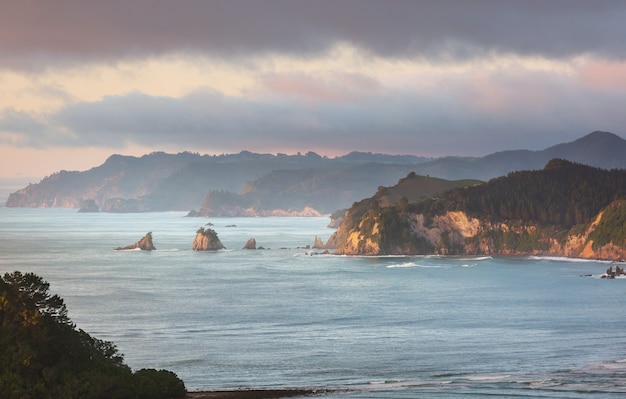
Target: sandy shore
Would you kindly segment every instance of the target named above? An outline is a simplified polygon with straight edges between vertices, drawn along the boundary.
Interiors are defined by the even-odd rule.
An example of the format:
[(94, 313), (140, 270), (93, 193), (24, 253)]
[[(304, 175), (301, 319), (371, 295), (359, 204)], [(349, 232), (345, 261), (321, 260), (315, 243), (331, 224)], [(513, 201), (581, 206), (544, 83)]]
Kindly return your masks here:
[(315, 395), (322, 395), (328, 392), (308, 389), (242, 389), (240, 390), (208, 391), (204, 392), (189, 392), (187, 396), (188, 399), (270, 399), (296, 397), (301, 397)]

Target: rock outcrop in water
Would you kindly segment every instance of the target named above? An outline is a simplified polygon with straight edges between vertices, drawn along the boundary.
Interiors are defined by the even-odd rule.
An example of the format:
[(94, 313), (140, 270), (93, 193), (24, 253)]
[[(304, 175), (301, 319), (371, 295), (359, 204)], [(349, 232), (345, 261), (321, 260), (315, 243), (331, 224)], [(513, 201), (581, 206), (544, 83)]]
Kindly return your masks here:
[(96, 213), (100, 211), (100, 210), (96, 202), (92, 199), (88, 199), (88, 200), (83, 201), (82, 207), (77, 211), (80, 213)]
[(316, 249), (324, 249), (326, 248), (325, 244), (322, 239), (318, 236), (316, 236), (314, 241), (313, 248)]
[(248, 249), (253, 250), (257, 249), (256, 242), (255, 238), (250, 238), (246, 243), (243, 248), (244, 249)]
[(601, 278), (605, 278), (612, 279), (619, 277), (626, 276), (626, 273), (624, 269), (618, 266), (615, 267), (615, 270), (613, 270), (613, 266), (610, 266), (607, 270), (605, 274), (601, 275)]
[(153, 244), (152, 233), (148, 232), (145, 236), (135, 243), (131, 245), (124, 247), (117, 247), (116, 250), (131, 250), (138, 249), (148, 251), (156, 250)]
[(192, 245), (192, 249), (196, 251), (216, 251), (221, 249), (225, 249), (225, 247), (219, 239), (217, 233), (213, 230), (209, 228), (201, 228), (196, 232), (196, 236), (194, 240)]

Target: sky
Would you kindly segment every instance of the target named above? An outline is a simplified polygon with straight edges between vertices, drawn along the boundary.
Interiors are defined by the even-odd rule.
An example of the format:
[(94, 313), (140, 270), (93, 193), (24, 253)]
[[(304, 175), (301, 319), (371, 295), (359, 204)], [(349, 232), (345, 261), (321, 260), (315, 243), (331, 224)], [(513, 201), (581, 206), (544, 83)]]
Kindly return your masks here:
[(498, 0), (383, 0), (182, 0), (118, 0), (96, 1), (68, 0), (0, 0), (0, 178), (36, 180), (60, 170), (85, 170), (103, 163), (110, 154), (141, 155), (156, 151), (218, 154), (245, 151), (291, 154), (312, 151), (331, 157), (357, 151), (428, 156), (479, 156), (510, 149), (540, 150), (602, 129), (626, 137), (626, 1), (583, 0), (516, 1)]

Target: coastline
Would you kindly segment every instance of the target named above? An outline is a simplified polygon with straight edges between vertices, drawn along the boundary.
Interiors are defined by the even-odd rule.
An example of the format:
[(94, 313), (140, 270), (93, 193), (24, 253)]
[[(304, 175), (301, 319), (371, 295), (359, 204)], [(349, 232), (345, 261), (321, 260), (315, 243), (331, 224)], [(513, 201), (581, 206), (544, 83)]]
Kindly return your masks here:
[(188, 392), (186, 398), (189, 399), (276, 399), (283, 398), (304, 397), (316, 395), (321, 395), (331, 392), (328, 390), (286, 388), (282, 389), (276, 388), (278, 389), (244, 389), (224, 390), (206, 391)]

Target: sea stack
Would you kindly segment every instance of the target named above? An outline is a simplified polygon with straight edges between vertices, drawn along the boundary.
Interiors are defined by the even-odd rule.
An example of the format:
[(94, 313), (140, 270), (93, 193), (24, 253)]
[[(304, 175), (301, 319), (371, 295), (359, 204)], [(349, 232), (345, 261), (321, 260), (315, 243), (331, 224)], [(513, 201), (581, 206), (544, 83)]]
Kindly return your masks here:
[(116, 250), (129, 250), (138, 249), (148, 251), (156, 250), (156, 249), (153, 244), (151, 232), (148, 232), (145, 236), (138, 241), (132, 245), (124, 247), (117, 247)]
[(244, 249), (250, 249), (254, 250), (257, 249), (256, 242), (255, 238), (250, 238), (246, 243), (243, 248)]
[(201, 227), (198, 231), (192, 245), (192, 249), (196, 251), (215, 251), (221, 249), (226, 249), (222, 243), (219, 239), (216, 232), (209, 228), (205, 228), (207, 229)]

